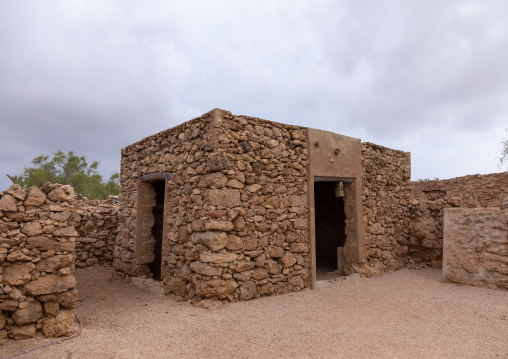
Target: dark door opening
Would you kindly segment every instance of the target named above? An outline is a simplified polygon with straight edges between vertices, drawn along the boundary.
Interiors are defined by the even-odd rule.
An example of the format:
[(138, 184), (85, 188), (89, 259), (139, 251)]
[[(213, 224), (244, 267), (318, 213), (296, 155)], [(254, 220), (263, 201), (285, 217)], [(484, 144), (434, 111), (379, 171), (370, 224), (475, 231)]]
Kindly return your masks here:
[(345, 229), (345, 222), (346, 218), (344, 208), (343, 187), (341, 182), (325, 182), (314, 182), (315, 231), (316, 265), (316, 275), (320, 277), (338, 269), (338, 247), (344, 247), (346, 238)]
[(154, 217), (154, 223), (151, 232), (155, 241), (153, 249), (154, 261), (148, 264), (154, 280), (161, 280), (162, 249), (163, 228), (164, 218), (164, 208), (165, 186), (165, 181), (157, 181), (151, 183), (152, 186), (156, 194), (156, 203), (152, 210), (152, 213)]

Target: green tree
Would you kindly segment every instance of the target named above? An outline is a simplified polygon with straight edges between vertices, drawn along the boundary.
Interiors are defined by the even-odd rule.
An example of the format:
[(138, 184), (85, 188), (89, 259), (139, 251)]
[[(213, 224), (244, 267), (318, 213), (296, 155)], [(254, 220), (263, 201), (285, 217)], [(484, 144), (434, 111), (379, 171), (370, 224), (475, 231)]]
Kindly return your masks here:
[(99, 161), (94, 161), (89, 165), (84, 156), (77, 156), (73, 150), (66, 153), (58, 149), (51, 157), (47, 155), (40, 155), (32, 159), (32, 167), (25, 167), (23, 175), (19, 176), (12, 176), (17, 178), (21, 177), (20, 183), (23, 187), (27, 188), (31, 186), (41, 186), (46, 182), (66, 184), (72, 185), (75, 191), (90, 199), (98, 198), (103, 199), (110, 195), (116, 195), (120, 192), (119, 173), (114, 173), (106, 183), (104, 183), (102, 177), (98, 171)]

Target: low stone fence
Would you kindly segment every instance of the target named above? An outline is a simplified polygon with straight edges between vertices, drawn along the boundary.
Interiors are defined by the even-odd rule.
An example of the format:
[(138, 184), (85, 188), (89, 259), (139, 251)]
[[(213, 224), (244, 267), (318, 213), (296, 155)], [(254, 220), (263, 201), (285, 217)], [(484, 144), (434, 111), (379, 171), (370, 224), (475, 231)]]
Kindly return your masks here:
[(106, 200), (91, 200), (78, 196), (74, 206), (75, 210), (73, 214), (73, 224), (79, 234), (76, 245), (76, 267), (81, 268), (90, 266), (105, 265), (111, 265), (113, 260), (113, 253), (115, 246), (115, 241), (118, 231), (118, 198), (115, 196), (111, 196)]
[(468, 285), (508, 290), (508, 211), (497, 208), (488, 208), (474, 209), (455, 208), (444, 210), (444, 237), (443, 260), (443, 280)]
[(54, 184), (47, 184), (40, 188), (32, 187), (26, 190), (15, 184), (4, 192), (0, 192), (0, 339), (8, 337), (15, 339), (23, 339), (35, 336), (37, 331), (41, 331), (45, 336), (52, 337), (72, 334), (75, 330), (74, 318), (78, 293), (75, 279), (71, 272), (74, 268), (76, 239), (78, 235), (71, 223), (74, 195), (73, 187)]

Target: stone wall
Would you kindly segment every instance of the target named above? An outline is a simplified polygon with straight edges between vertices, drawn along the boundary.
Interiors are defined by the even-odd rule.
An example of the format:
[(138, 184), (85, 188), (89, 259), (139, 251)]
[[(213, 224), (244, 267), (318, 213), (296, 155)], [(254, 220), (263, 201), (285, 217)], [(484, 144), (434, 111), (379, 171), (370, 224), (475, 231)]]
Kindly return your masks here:
[[(148, 275), (150, 271), (146, 263), (137, 263), (136, 258), (136, 226), (138, 199), (138, 178), (151, 173), (171, 172), (174, 180), (166, 182), (166, 204), (165, 208), (168, 212), (165, 222), (164, 240), (166, 244), (177, 242), (186, 243), (190, 235), (187, 230), (187, 226), (192, 223), (202, 205), (202, 196), (193, 195), (194, 189), (198, 186), (201, 175), (206, 173), (206, 162), (212, 151), (210, 136), (210, 124), (211, 114), (206, 114), (201, 117), (146, 138), (134, 144), (122, 149), (121, 166), (121, 192), (119, 196), (120, 208), (118, 215), (118, 233), (115, 244), (113, 264), (118, 273), (130, 276), (137, 276)], [(165, 261), (163, 267), (164, 277), (168, 267), (181, 266), (173, 253), (173, 245), (163, 245)], [(190, 257), (194, 255), (192, 250), (184, 247), (180, 255)], [(153, 218), (147, 218), (147, 222), (153, 222)]]
[(409, 217), (408, 205), (410, 200), (410, 180), (411, 172), (410, 153), (391, 149), (370, 143), (362, 143), (363, 189), (362, 193), (363, 201), (363, 211), (365, 230), (366, 259), (364, 264), (357, 267), (357, 271), (366, 276), (375, 276), (387, 271), (393, 271), (404, 267), (408, 260), (409, 232), (408, 233)]
[(443, 260), (443, 280), (468, 285), (508, 290), (508, 211), (497, 208), (478, 208), (474, 209), (456, 208), (444, 209), (444, 237)]
[(412, 200), (425, 200), (434, 201), (440, 199), (450, 200), (454, 198), (460, 200), (453, 205), (464, 208), (499, 207), (508, 193), (508, 172), (503, 172), (484, 175), (470, 175), (444, 180), (416, 181), (411, 183), (411, 194)]
[(409, 207), (410, 222), (409, 226), (410, 234), (410, 255), (414, 262), (430, 265), (436, 268), (441, 268), (443, 249), (443, 214), (445, 209), (454, 207), (471, 208), (499, 207), (503, 200), (508, 194), (508, 172), (483, 175), (471, 175), (445, 180), (419, 181), (411, 183), (411, 201)]
[[(141, 202), (145, 206), (152, 202), (154, 195), (149, 193), (138, 203), (136, 178), (152, 173), (171, 172), (174, 178), (166, 183), (164, 235), (162, 251), (162, 276), (165, 290), (183, 298), (199, 301), (204, 298), (212, 299), (245, 300), (260, 296), (296, 291), (310, 286), (310, 268), (308, 222), (307, 175), (308, 157), (306, 129), (299, 127), (279, 124), (243, 116), (234, 116), (223, 110), (215, 110), (196, 119), (133, 144), (122, 151), (120, 228), (116, 243), (114, 265), (117, 270), (127, 275), (136, 276), (149, 274), (148, 267), (136, 260), (136, 205)], [(153, 218), (148, 214), (145, 223), (153, 223)]]
[(76, 267), (81, 268), (89, 266), (106, 265), (112, 265), (115, 242), (118, 232), (118, 210), (119, 208), (117, 196), (111, 196), (106, 200), (89, 200), (78, 195), (75, 202), (72, 220), (74, 226), (79, 234), (79, 236), (76, 241)]
[(46, 336), (70, 335), (75, 332), (74, 319), (77, 298), (76, 281), (70, 270), (74, 269), (76, 239), (78, 235), (71, 223), (74, 195), (72, 187), (53, 184), (47, 184), (40, 188), (32, 187), (27, 190), (23, 189), (18, 185), (14, 185), (5, 192), (0, 193), (0, 338), (23, 339), (33, 337), (39, 329)]
[[(190, 266), (207, 268), (194, 276), (198, 295), (205, 297), (212, 295), (215, 288), (210, 283), (211, 276), (206, 272), (211, 269), (220, 275), (218, 280), (224, 281), (229, 289), (226, 295), (229, 300), (246, 300), (261, 296), (299, 291), (311, 287), (308, 194), (308, 169), (309, 163), (308, 136), (306, 128), (282, 124), (244, 116), (236, 116), (224, 111), (214, 123), (216, 140), (215, 155), (228, 160), (220, 172), (210, 170), (202, 177), (200, 185), (204, 198), (204, 210), (197, 219), (193, 234), (194, 240), (207, 235), (209, 229), (219, 230), (228, 240), (220, 255), (212, 248), (203, 248), (199, 258)], [(236, 200), (227, 202), (222, 199), (229, 195)]]

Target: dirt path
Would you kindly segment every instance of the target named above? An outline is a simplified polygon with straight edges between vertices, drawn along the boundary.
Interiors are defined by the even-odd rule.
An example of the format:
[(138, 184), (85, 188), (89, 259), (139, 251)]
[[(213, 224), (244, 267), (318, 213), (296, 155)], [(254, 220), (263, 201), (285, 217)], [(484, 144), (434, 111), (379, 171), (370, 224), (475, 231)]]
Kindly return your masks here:
[[(85, 301), (79, 313), (84, 325), (82, 335), (63, 343), (51, 346), (18, 358), (457, 358), (508, 358), (508, 292), (440, 283), (440, 270), (403, 270), (377, 278), (366, 279), (356, 278), (321, 284), (320, 289), (232, 304), (223, 309), (205, 310), (152, 293), (125, 282), (112, 282), (107, 280), (111, 275), (111, 270), (106, 268), (80, 270), (76, 272), (81, 298)], [(25, 341), (7, 341), (0, 349), (2, 358), (52, 341), (41, 337)]]

